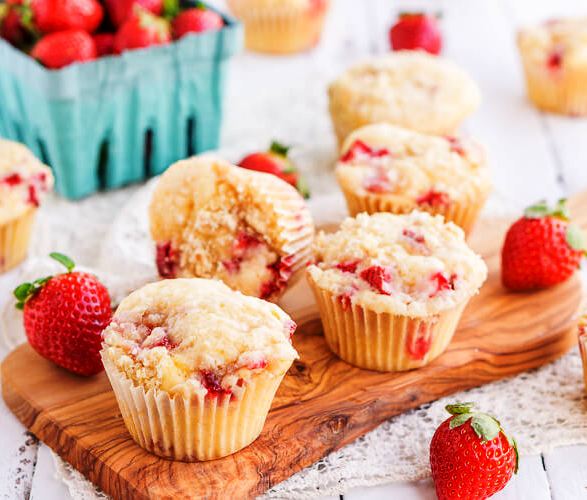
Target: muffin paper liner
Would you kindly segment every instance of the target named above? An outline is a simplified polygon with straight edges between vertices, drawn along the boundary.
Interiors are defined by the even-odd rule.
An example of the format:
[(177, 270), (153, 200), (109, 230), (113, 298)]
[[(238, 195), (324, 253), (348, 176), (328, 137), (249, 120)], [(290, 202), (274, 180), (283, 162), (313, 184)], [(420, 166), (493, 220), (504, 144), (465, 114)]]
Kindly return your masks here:
[(427, 205), (417, 205), (411, 200), (403, 201), (395, 197), (370, 194), (358, 194), (341, 186), (346, 200), (349, 213), (353, 216), (363, 212), (371, 214), (379, 212), (390, 212), (396, 214), (408, 214), (415, 210), (420, 210), (428, 212), (434, 215), (442, 215), (446, 221), (451, 221), (462, 228), (467, 235), (470, 233), (489, 195), (489, 189), (479, 192), (474, 196), (470, 196), (468, 202), (453, 200), (448, 206), (434, 207)]
[(0, 273), (4, 272), (14, 267), (20, 263), (25, 259), (27, 254), (32, 230), (37, 209), (32, 208), (19, 217), (0, 225)]
[(416, 318), (388, 313), (377, 313), (354, 303), (345, 306), (333, 292), (320, 288), (308, 274), (308, 280), (314, 292), (320, 313), (326, 341), (329, 347), (338, 357), (357, 367), (380, 371), (403, 371), (425, 366), (445, 351), (453, 336), (460, 318), (468, 300), (451, 309), (424, 318)]
[(313, 47), (319, 42), (326, 14), (329, 7), (328, 1), (322, 9), (312, 10), (310, 4), (306, 8), (281, 6), (255, 8), (250, 0), (228, 0), (229, 7), (236, 17), (243, 21), (245, 28), (245, 44), (248, 49), (256, 51), (280, 54), (292, 53), (307, 50)]
[(276, 376), (266, 371), (256, 375), (246, 384), (238, 397), (227, 395), (213, 398), (197, 395), (187, 398), (180, 395), (171, 396), (165, 391), (153, 389), (145, 390), (142, 386), (137, 386), (121, 372), (109, 358), (107, 354), (102, 353), (102, 359), (109, 379), (117, 399), (124, 422), (133, 439), (144, 449), (163, 458), (188, 462), (212, 460), (232, 454), (252, 443), (260, 434), (275, 394), (284, 375)]
[(537, 62), (526, 58), (522, 51), (522, 55), (528, 98), (541, 110), (573, 116), (580, 116), (587, 115), (587, 88), (584, 84), (587, 80), (587, 65), (581, 68), (574, 68), (564, 67), (559, 70), (550, 70), (541, 62)]
[(254, 187), (259, 196), (272, 200), (274, 209), (278, 216), (278, 225), (277, 229), (279, 244), (274, 246), (281, 251), (282, 256), (286, 256), (292, 272), (291, 283), (294, 277), (298, 278), (300, 273), (312, 259), (312, 246), (315, 230), (311, 214), (306, 203), (297, 192), (291, 189), (276, 189), (275, 184), (266, 182), (264, 178), (255, 178)]

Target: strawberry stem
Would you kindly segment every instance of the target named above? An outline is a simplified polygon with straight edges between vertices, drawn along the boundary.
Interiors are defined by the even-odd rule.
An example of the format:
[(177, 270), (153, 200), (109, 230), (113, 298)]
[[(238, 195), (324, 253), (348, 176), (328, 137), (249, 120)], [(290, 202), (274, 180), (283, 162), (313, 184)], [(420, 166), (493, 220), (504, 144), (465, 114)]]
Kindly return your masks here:
[(49, 256), (66, 267), (68, 273), (72, 272), (75, 267), (75, 264), (72, 259), (65, 255), (57, 252), (53, 252), (49, 254)]
[(563, 220), (569, 220), (569, 212), (566, 199), (559, 199), (552, 209), (544, 199), (535, 204), (527, 208), (524, 212), (524, 216), (527, 218), (536, 219), (550, 216), (559, 218)]
[(289, 151), (291, 147), (289, 146), (284, 145), (276, 141), (272, 141), (271, 146), (270, 144), (269, 152), (285, 157), (287, 157)]

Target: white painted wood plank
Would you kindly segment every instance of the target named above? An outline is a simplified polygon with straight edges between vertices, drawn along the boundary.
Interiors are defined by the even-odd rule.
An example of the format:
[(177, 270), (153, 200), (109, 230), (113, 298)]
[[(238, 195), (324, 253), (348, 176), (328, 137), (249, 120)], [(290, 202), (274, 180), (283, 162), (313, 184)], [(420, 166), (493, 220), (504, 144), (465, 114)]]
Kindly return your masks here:
[(544, 454), (544, 460), (552, 494), (553, 500), (570, 500), (587, 498), (587, 445), (576, 445), (557, 448), (551, 452)]
[(50, 450), (45, 444), (41, 443), (38, 450), (37, 462), (34, 473), (30, 498), (30, 500), (69, 500), (72, 498), (67, 487), (56, 475), (55, 463)]
[[(551, 141), (551, 146), (557, 158), (559, 170), (565, 189), (569, 195), (587, 188), (587, 133), (587, 118), (561, 116), (553, 114), (544, 113), (540, 115)], [(557, 2), (537, 2), (533, 0), (516, 0), (507, 3), (516, 27), (538, 23), (546, 19), (569, 16), (587, 16), (587, 3), (579, 0), (557, 0)]]
[(520, 460), (520, 468), (518, 474), (512, 478), (512, 479), (504, 489), (493, 497), (494, 500), (551, 500), (550, 491), (546, 472), (543, 467), (541, 455), (533, 455), (531, 456), (522, 456)]
[[(547, 477), (543, 467), (541, 458), (538, 454), (533, 456), (521, 457), (520, 469), (518, 474), (512, 479), (504, 489), (493, 497), (494, 500), (550, 500), (550, 492)], [(422, 481), (399, 483), (366, 488), (355, 488), (344, 495), (344, 500), (432, 500), (436, 498), (432, 479)]]
[(446, 37), (446, 55), (464, 67), (481, 86), (483, 103), (479, 111), (469, 119), (465, 130), (486, 145), (496, 188), (508, 198), (523, 206), (549, 195), (554, 198), (563, 194), (557, 182), (557, 168), (538, 112), (527, 104), (520, 66), (515, 45), (514, 28), (501, 2), (480, 0), (453, 0), (444, 3), (445, 8), (443, 24)]
[(436, 497), (433, 483), (430, 479), (416, 482), (407, 482), (384, 485), (366, 488), (356, 488), (351, 490), (343, 495), (344, 500), (434, 500)]

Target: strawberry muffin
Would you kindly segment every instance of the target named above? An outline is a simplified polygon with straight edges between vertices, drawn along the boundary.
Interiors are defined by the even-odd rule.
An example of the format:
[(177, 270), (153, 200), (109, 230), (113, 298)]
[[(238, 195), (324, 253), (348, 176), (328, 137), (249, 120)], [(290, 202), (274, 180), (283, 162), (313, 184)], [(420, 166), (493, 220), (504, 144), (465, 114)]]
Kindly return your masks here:
[(110, 325), (104, 331), (102, 358), (128, 430), (137, 443), (148, 451), (166, 458), (184, 461), (199, 461), (215, 459), (231, 454), (253, 442), (260, 434), (277, 388), (297, 354), (290, 341), (296, 325), (278, 306), (254, 297), (248, 297), (232, 290), (219, 281), (200, 279), (176, 279), (152, 283), (134, 292), (121, 302)]
[(11, 141), (0, 139), (0, 273), (12, 268), (21, 262), (26, 256), (35, 215), (45, 193), (51, 190), (53, 185), (53, 177), (49, 168), (42, 164), (24, 145)]
[(439, 135), (453, 135), (464, 119), (476, 110), (480, 102), (480, 93), (476, 84), (467, 74), (451, 62), (421, 51), (400, 51), (351, 67), (329, 87), (330, 112), (339, 144), (354, 130), (367, 124), (383, 122), (394, 124), (420, 132)]
[(450, 342), (464, 308), (486, 279), (487, 269), (484, 261), (469, 248), (465, 241), (463, 231), (451, 222), (445, 223), (441, 216), (433, 216), (426, 212), (415, 211), (408, 215), (397, 215), (386, 213), (360, 214), (355, 218), (347, 218), (336, 233), (318, 235), (315, 243), (316, 263), (308, 268), (307, 276), (316, 298), (323, 324), (326, 340), (332, 351), (348, 363), (364, 368), (382, 371), (401, 371), (424, 366), (443, 352)]
[(373, 213), (378, 212), (407, 213), (418, 209), (441, 215), (460, 226), (467, 232), (471, 229), (491, 189), (491, 185), (483, 147), (471, 140), (450, 136), (441, 137), (426, 135), (388, 124), (376, 124), (363, 127), (350, 134), (343, 144), (341, 156), (336, 166), (336, 176), (346, 198), (349, 210), (353, 216), (361, 212)]
[(245, 44), (248, 49), (261, 52), (280, 54), (294, 53), (307, 50), (315, 46), (319, 42), (324, 22), (329, 6), (330, 0), (227, 0), (228, 6), (237, 18), (243, 22), (245, 30)]
[(280, 296), (294, 275), (310, 262), (314, 228), (310, 213), (304, 200), (294, 187), (273, 175), (244, 169), (230, 164), (214, 156), (203, 155), (178, 162), (163, 174), (155, 190), (150, 207), (151, 234), (157, 245), (156, 257), (159, 273), (163, 278), (184, 277), (199, 277), (220, 279), (232, 288), (248, 295), (274, 300)]
[(517, 40), (524, 68), (529, 99), (541, 110), (569, 115), (587, 115), (587, 88), (584, 83), (587, 79), (587, 18), (577, 18), (575, 19), (557, 19), (548, 21), (539, 26), (523, 29), (519, 32)]

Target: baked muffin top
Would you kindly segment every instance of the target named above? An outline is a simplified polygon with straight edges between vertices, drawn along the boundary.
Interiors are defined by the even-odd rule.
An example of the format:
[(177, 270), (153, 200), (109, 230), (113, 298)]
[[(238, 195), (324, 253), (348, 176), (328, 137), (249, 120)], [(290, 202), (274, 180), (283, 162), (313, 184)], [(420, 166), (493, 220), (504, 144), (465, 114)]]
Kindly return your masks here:
[(22, 215), (26, 212), (39, 206), (42, 200), (43, 195), (53, 187), (53, 177), (50, 169), (39, 161), (28, 148), (19, 143), (7, 140), (0, 139), (0, 224), (7, 222)]
[(257, 298), (246, 296), (234, 291), (219, 281), (194, 278), (167, 280), (149, 284), (134, 292), (121, 302), (110, 325), (104, 331), (103, 354), (136, 385), (149, 389), (159, 389), (188, 396), (192, 394), (211, 396), (238, 393), (255, 374), (261, 372), (277, 376), (283, 375), (297, 355), (290, 341), (296, 325), (278, 306)]
[(434, 195), (439, 202), (450, 203), (450, 200), (466, 200), (478, 195), (479, 191), (490, 189), (490, 179), (483, 148), (473, 140), (455, 137), (440, 137), (427, 135), (388, 124), (375, 124), (363, 127), (352, 133), (345, 141), (336, 169), (336, 175), (343, 188), (360, 194), (371, 194), (401, 197), (413, 200), (415, 205), (426, 202)]
[(453, 127), (477, 108), (480, 102), (480, 93), (476, 84), (464, 71), (450, 61), (419, 51), (400, 51), (351, 67), (330, 86), (329, 91), (331, 102), (331, 108), (343, 107), (359, 121), (368, 118), (367, 123), (388, 122), (398, 124), (411, 129), (429, 133), (437, 133), (448, 126)]
[(539, 64), (544, 64), (546, 68), (555, 70), (565, 65), (572, 65), (577, 64), (584, 65), (587, 61), (587, 17), (580, 18), (553, 19), (536, 26), (521, 29), (518, 34), (518, 44), (525, 57)]
[(407, 215), (396, 215), (388, 213), (362, 214), (345, 220), (338, 231), (330, 234), (320, 233), (315, 240), (316, 265), (308, 267), (309, 276), (319, 287), (339, 296), (343, 303), (359, 305), (379, 313), (390, 313), (418, 317), (429, 316), (459, 305), (477, 292), (487, 277), (487, 268), (482, 258), (474, 253), (466, 243), (462, 229), (450, 222), (446, 223), (441, 215), (434, 216), (424, 212), (414, 211)]

